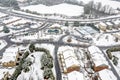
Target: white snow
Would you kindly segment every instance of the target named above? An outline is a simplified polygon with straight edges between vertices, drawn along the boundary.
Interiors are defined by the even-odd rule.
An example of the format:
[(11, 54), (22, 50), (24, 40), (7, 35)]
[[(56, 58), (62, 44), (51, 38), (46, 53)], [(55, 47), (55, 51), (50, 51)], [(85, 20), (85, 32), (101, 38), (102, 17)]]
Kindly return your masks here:
[(62, 4), (51, 6), (46, 6), (41, 4), (39, 5), (34, 5), (26, 7), (22, 7), (22, 9), (26, 10), (27, 9), (33, 11), (35, 11), (39, 13), (46, 14), (52, 14), (56, 13), (57, 14), (61, 14), (69, 16), (78, 16), (82, 14), (83, 12), (83, 7), (75, 5), (67, 4), (68, 3), (64, 3)]
[(88, 51), (90, 52), (92, 59), (96, 66), (97, 66), (104, 65), (102, 64), (108, 65), (108, 63), (104, 56), (104, 55), (98, 47), (94, 46), (90, 46), (89, 48), (88, 46)]
[(40, 61), (42, 54), (45, 54), (42, 52), (35, 52), (33, 53), (27, 57), (32, 59), (33, 57), (30, 56), (32, 55), (36, 58), (34, 58), (35, 62), (30, 66), (30, 71), (25, 73), (26, 72), (21, 71), (23, 72), (18, 76), (17, 80), (24, 80), (22, 79), (26, 80), (30, 80), (30, 78), (33, 78), (35, 80), (43, 80), (44, 79), (43, 76), (43, 71), (41, 69), (41, 62)]
[(7, 16), (8, 15), (0, 12), (0, 18)]
[(109, 34), (104, 34), (100, 33), (102, 34), (95, 34), (93, 37), (93, 41), (94, 45), (100, 46), (104, 46), (117, 45), (120, 43), (120, 41), (116, 42), (115, 41), (115, 37), (113, 35)]
[(106, 69), (104, 70), (103, 70), (99, 72), (98, 72), (101, 79), (104, 80), (117, 80), (116, 76), (113, 74), (113, 72), (107, 69)]
[(74, 72), (68, 73), (68, 80), (85, 80), (84, 77), (85, 76), (81, 73), (77, 71), (72, 71)]

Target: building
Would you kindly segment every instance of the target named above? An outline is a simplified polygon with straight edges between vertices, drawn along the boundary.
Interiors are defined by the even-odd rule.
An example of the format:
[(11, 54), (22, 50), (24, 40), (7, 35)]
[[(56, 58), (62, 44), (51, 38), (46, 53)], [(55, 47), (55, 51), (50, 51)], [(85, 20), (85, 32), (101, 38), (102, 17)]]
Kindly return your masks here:
[(99, 48), (95, 46), (90, 46), (88, 49), (89, 52), (91, 57), (91, 61), (93, 62), (93, 70), (96, 72), (100, 71), (104, 69), (108, 69), (108, 63), (105, 58), (103, 54)]
[[(22, 51), (21, 49), (19, 52), (19, 50), (16, 52), (4, 53), (2, 60), (1, 58), (1, 63), (3, 67), (13, 67), (19, 64), (19, 62), (22, 57), (24, 50)], [(6, 55), (9, 54), (9, 56)]]
[(67, 49), (69, 50), (66, 50), (58, 54), (59, 55), (59, 59), (61, 66), (61, 68), (62, 72), (66, 74), (71, 72), (74, 71), (80, 71), (80, 65), (75, 54), (73, 50)]
[(99, 29), (103, 31), (106, 31), (107, 30), (107, 26), (104, 22), (100, 22), (98, 25)]
[(17, 17), (13, 17), (11, 18), (3, 21), (3, 23), (6, 25), (8, 25), (21, 20), (21, 18)]
[(113, 28), (113, 24), (111, 22), (106, 22), (107, 28), (107, 29), (111, 30)]
[(120, 20), (117, 20), (112, 23), (116, 24), (113, 26), (118, 29), (120, 26)]
[(59, 24), (55, 24), (51, 26), (45, 30), (45, 33), (49, 35), (56, 35), (64, 33), (63, 32), (60, 25)]

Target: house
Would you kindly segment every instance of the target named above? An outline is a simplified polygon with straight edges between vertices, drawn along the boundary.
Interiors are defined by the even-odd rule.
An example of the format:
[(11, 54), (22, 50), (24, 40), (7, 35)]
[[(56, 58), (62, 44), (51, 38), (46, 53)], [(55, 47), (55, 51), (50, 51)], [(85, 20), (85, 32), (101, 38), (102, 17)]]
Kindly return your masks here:
[(7, 25), (8, 25), (21, 20), (22, 19), (18, 17), (14, 17), (3, 21), (4, 24)]
[[(13, 67), (19, 64), (20, 59), (22, 58), (23, 53), (20, 49), (20, 52), (18, 49), (17, 53), (15, 50), (15, 52), (11, 52), (7, 53), (9, 52), (4, 53), (2, 59), (1, 58), (1, 63), (3, 67)], [(7, 55), (8, 54), (10, 55)]]
[(100, 22), (98, 25), (99, 29), (103, 31), (106, 31), (107, 27), (107, 26), (104, 22)]
[(114, 26), (115, 28), (119, 28), (120, 26), (120, 20), (117, 20), (112, 23), (116, 24)]
[(3, 18), (8, 16), (8, 14), (5, 14), (0, 12), (0, 18)]
[(107, 63), (106, 59), (101, 51), (98, 47), (94, 46), (90, 46), (88, 49), (89, 52), (91, 57), (91, 61), (93, 62), (93, 70), (96, 72), (100, 71), (104, 69), (108, 69), (108, 61)]
[(68, 50), (70, 49), (64, 51), (60, 53), (59, 54), (59, 60), (61, 65), (62, 71), (62, 72), (66, 74), (71, 72), (74, 71), (80, 71), (80, 65), (75, 54), (73, 50)]
[(107, 29), (111, 30), (113, 28), (113, 24), (111, 22), (106, 22), (107, 28)]

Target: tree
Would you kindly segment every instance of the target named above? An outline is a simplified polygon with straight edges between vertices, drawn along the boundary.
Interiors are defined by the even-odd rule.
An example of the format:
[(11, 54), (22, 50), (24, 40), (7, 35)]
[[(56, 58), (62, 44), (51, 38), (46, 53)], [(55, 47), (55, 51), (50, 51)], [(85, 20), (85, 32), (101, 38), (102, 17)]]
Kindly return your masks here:
[(119, 58), (115, 56), (113, 56), (113, 64), (117, 66), (118, 64), (118, 60)]
[(48, 68), (47, 67), (44, 71), (43, 75), (44, 77), (44, 79), (48, 79), (52, 76), (50, 75), (53, 75), (52, 70)]
[(66, 21), (65, 26), (69, 26), (68, 21)]
[(35, 48), (34, 44), (30, 44), (29, 48), (30, 52), (34, 52), (32, 51), (36, 49)]
[(101, 2), (98, 2), (97, 6), (96, 6), (98, 11), (100, 11), (100, 10), (102, 6)]
[(0, 0), (0, 3), (4, 6), (9, 7), (13, 7), (15, 9), (20, 9), (20, 8), (17, 1), (15, 0)]
[(79, 25), (80, 25), (78, 21), (74, 21), (74, 26), (79, 27)]
[(9, 27), (4, 26), (3, 29), (4, 33), (9, 33), (11, 31), (7, 28)]

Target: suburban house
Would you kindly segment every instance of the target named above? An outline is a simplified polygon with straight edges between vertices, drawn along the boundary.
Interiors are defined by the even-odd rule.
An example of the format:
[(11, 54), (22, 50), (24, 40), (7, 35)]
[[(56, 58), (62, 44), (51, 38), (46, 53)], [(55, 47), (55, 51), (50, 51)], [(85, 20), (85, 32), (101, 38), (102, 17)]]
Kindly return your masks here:
[(106, 31), (107, 30), (107, 26), (104, 22), (100, 22), (98, 25), (99, 29), (103, 31)]
[(104, 55), (98, 47), (94, 46), (90, 46), (88, 49), (89, 52), (91, 57), (91, 61), (93, 62), (93, 70), (96, 72), (100, 71), (104, 69), (108, 69), (108, 64), (105, 57), (104, 56)]
[(59, 55), (60, 65), (61, 63), (61, 68), (62, 72), (66, 74), (71, 72), (74, 71), (80, 71), (80, 65), (77, 59), (76, 55), (75, 55), (73, 50), (68, 50), (70, 49), (66, 50), (58, 54)]
[(113, 28), (113, 24), (111, 22), (106, 22), (107, 28), (107, 29), (111, 30)]

